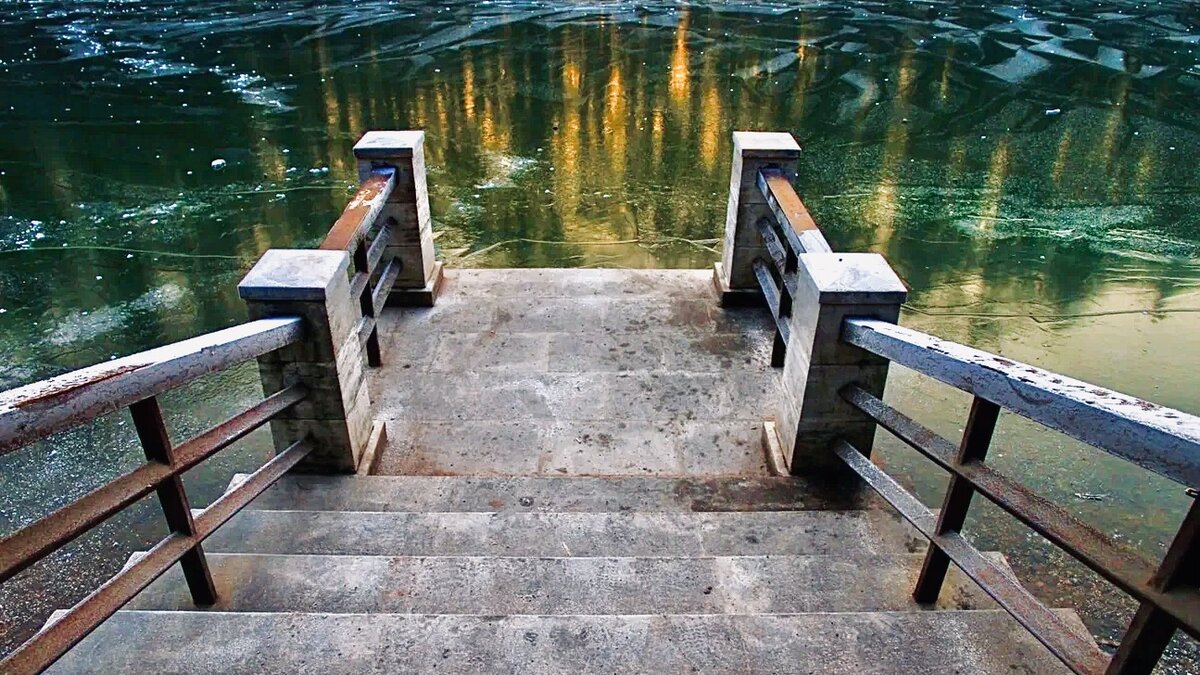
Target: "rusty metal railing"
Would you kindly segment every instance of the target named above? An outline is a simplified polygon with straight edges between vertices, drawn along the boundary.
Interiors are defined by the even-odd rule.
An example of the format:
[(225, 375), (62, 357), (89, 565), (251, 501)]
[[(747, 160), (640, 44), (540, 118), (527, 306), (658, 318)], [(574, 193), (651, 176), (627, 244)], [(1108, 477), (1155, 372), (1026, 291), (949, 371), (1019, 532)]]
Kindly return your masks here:
[(197, 605), (215, 604), (217, 595), (204, 555), (201, 542), (311, 452), (306, 439), (296, 443), (275, 456), (249, 478), (193, 517), (180, 475), (305, 399), (306, 391), (300, 386), (287, 387), (226, 421), (176, 446), (171, 443), (156, 396), (206, 375), (271, 352), (301, 340), (303, 331), (301, 318), (288, 317), (259, 320), (112, 361), (0, 393), (0, 454), (9, 453), (45, 437), (128, 407), (148, 462), (0, 540), (0, 584), (155, 490), (172, 533), (0, 662), (0, 673), (34, 673), (46, 668), (178, 561)]
[[(841, 440), (834, 452), (931, 541), (913, 597), (925, 604), (937, 600), (949, 563), (955, 563), (1068, 667), (1080, 674), (1138, 675), (1151, 673), (1177, 629), (1200, 639), (1200, 504), (1194, 501), (1164, 558), (1157, 564), (1126, 548), (984, 461), (1001, 409), (1009, 410), (1188, 487), (1200, 485), (1200, 418), (883, 321), (850, 318), (842, 326), (842, 341), (971, 393), (975, 398), (958, 447), (854, 384), (840, 392), (847, 402), (952, 475), (940, 512), (936, 516), (856, 448)], [(960, 533), (976, 491), (1141, 603), (1112, 659), (1087, 636), (1077, 634), (1006, 571), (967, 542)]]
[(378, 367), (382, 363), (376, 318), (385, 305), (388, 295), (400, 272), (402, 263), (400, 257), (393, 257), (381, 269), (380, 264), (398, 225), (393, 217), (383, 217), (387, 202), (396, 187), (396, 169), (389, 167), (374, 168), (333, 226), (319, 248), (323, 250), (344, 250), (351, 254), (351, 296), (359, 299), (363, 316), (357, 331), (364, 344), (368, 365)]
[(798, 256), (803, 253), (830, 253), (831, 248), (794, 189), (786, 174), (778, 169), (766, 168), (757, 172), (756, 183), (773, 217), (762, 217), (755, 223), (771, 263), (757, 257), (751, 265), (776, 324), (771, 361), (772, 367), (783, 367), (786, 355), (786, 348), (790, 335), (789, 320), (793, 299), (797, 292)]

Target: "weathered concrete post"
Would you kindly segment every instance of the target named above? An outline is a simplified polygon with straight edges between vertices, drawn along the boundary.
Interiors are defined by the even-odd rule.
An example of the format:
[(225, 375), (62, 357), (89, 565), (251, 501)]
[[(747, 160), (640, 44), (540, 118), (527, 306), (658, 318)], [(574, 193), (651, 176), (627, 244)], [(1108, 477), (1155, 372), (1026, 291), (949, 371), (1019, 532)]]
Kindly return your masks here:
[(301, 384), (309, 390), (305, 399), (270, 422), (276, 452), (309, 435), (315, 449), (296, 470), (325, 473), (354, 473), (367, 444), (373, 415), (365, 374), (364, 354), (358, 331), (362, 316), (358, 300), (351, 295), (348, 272), (351, 257), (345, 251), (268, 249), (238, 286), (239, 293), (246, 302), (251, 320), (276, 316), (299, 316), (304, 319), (306, 332), (304, 340), (259, 358), (259, 368), (265, 394), (269, 395), (293, 384)]
[(797, 292), (790, 317), (790, 334), (783, 371), (783, 395), (777, 420), (781, 446), (791, 474), (820, 471), (841, 465), (830, 449), (833, 441), (841, 437), (868, 454), (872, 448), (875, 423), (845, 401), (838, 392), (852, 382), (877, 396), (882, 396), (888, 370), (888, 361), (840, 341), (843, 320), (848, 317), (867, 317), (896, 323), (907, 289), (883, 257), (873, 253), (805, 253), (799, 255)]
[(723, 252), (721, 262), (716, 264), (714, 280), (720, 294), (722, 306), (753, 305), (763, 303), (762, 294), (751, 264), (756, 257), (769, 258), (755, 224), (762, 218), (774, 216), (757, 184), (757, 176), (760, 169), (770, 167), (781, 169), (790, 179), (794, 179), (801, 148), (791, 134), (783, 132), (733, 132), (734, 145)]
[(427, 188), (423, 145), (425, 132), (417, 130), (401, 131), (369, 131), (353, 146), (360, 181), (365, 181), (373, 168), (384, 166), (396, 168), (396, 185), (381, 215), (384, 221), (392, 224), (392, 239), (384, 254), (385, 260), (395, 258), (401, 261), (401, 270), (387, 301), (388, 306), (432, 306), (436, 299), (442, 276), (442, 263), (436, 261)]

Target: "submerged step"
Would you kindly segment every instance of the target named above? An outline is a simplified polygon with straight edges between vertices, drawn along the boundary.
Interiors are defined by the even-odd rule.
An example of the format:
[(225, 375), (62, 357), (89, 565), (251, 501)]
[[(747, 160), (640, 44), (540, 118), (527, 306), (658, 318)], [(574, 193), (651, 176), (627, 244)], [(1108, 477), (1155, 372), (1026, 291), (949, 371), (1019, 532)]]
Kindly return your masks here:
[[(856, 508), (864, 501), (865, 493), (823, 481), (811, 481), (796, 477), (702, 478), (605, 477), (531, 477), (337, 476), (287, 475), (250, 505), (256, 509), (325, 510), (397, 512), (474, 512), (519, 511), (537, 512), (782, 511)], [(238, 475), (235, 484), (245, 476)]]
[(472, 616), (368, 614), (302, 614), (126, 611), (120, 611), (55, 664), (52, 673), (102, 672), (107, 673), (179, 672), (198, 673), (324, 673), (467, 672), (540, 673), (582, 672), (837, 673), (860, 675), (907, 673), (969, 673), (973, 675), (1057, 674), (1069, 672), (1001, 610), (976, 611), (832, 613), (789, 615), (551, 616)]
[(774, 554), (805, 555), (894, 552), (900, 549), (895, 536), (876, 525), (879, 519), (866, 511), (731, 512), (719, 513), (383, 513), (377, 512), (244, 510), (206, 540), (205, 549), (212, 552), (408, 556), (566, 556), (570, 557), (759, 555)]
[[(645, 557), (597, 558), (413, 557), (209, 554), (209, 564), (221, 598), (214, 610), (247, 612), (416, 613), (501, 615), (518, 614), (582, 614), (601, 608), (612, 614), (724, 614), (918, 610), (910, 596), (923, 559), (921, 553), (892, 556), (752, 556), (673, 558)], [(185, 581), (177, 567), (153, 583), (128, 606), (132, 610), (194, 609)], [(938, 607), (956, 609), (995, 608), (994, 602), (955, 569), (944, 588)]]

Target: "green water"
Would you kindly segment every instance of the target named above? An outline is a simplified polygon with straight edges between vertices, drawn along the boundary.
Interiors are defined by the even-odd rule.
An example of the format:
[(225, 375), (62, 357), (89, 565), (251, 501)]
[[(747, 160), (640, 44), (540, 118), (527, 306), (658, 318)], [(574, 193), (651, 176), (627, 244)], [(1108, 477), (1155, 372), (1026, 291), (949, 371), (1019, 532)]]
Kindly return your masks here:
[[(1200, 362), (1200, 111), (1200, 10), (1188, 2), (1045, 2), (1032, 5), (873, 2), (689, 6), (661, 3), (256, 3), (202, 0), (191, 2), (0, 2), (0, 388), (244, 321), (234, 284), (267, 247), (311, 247), (322, 237), (353, 190), (352, 144), (366, 128), (423, 128), (439, 254), (452, 266), (707, 267), (720, 256), (733, 129), (790, 130), (805, 147), (796, 187), (836, 249), (883, 252), (913, 289), (903, 323), (1194, 413), (1200, 412), (1194, 383)], [(1003, 419), (995, 461), (1090, 521), (1150, 554), (1160, 554), (1187, 506), (1182, 489), (1015, 419)], [(0, 530), (9, 531), (137, 460), (128, 426), (109, 420), (0, 460)], [(1095, 634), (1116, 637), (1130, 607), (1048, 547), (985, 507), (971, 525), (980, 544), (1005, 550), (1033, 589), (1052, 602), (1079, 605)], [(106, 561), (61, 593), (36, 574), (12, 583), (39, 601), (23, 604), (0, 592), (5, 645), (28, 631), (29, 620), (100, 579), (132, 545), (159, 533), (155, 506), (149, 504), (51, 565), (60, 574), (73, 559)], [(167, 405), (181, 434), (227, 414), (256, 395), (254, 372), (244, 368), (178, 394)], [(968, 401), (957, 393), (896, 368), (888, 398), (948, 436), (960, 432)], [(895, 443), (883, 439), (880, 456), (930, 504), (938, 504), (945, 478)], [(260, 437), (194, 478), (203, 504), (235, 469), (253, 467), (268, 450)], [(1182, 644), (1174, 659), (1181, 673), (1195, 667), (1194, 644)]]

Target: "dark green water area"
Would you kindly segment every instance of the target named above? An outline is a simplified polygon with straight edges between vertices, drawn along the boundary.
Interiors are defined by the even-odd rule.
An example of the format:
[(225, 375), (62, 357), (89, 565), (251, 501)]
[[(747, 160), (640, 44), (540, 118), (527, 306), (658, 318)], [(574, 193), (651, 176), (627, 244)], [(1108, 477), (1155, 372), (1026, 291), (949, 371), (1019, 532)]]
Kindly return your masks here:
[[(1200, 406), (1200, 6), (1193, 2), (823, 2), (690, 5), (652, 2), (91, 2), (0, 2), (0, 389), (244, 321), (234, 284), (269, 247), (309, 247), (319, 242), (355, 187), (351, 145), (369, 128), (423, 128), (438, 253), (457, 267), (707, 267), (720, 256), (733, 130), (790, 130), (804, 146), (796, 187), (836, 250), (882, 252), (912, 288), (903, 324), (1194, 413)], [(1007, 414), (989, 459), (1146, 555), (1161, 556), (1189, 503), (1183, 488)], [(141, 461), (130, 423), (115, 415), (0, 459), (0, 533), (11, 531)], [(24, 640), (52, 608), (68, 605), (112, 573), (128, 554), (164, 534), (156, 504), (148, 500), (0, 590), (0, 648)], [(980, 499), (967, 530), (980, 547), (1004, 551), (1029, 588), (1049, 603), (1077, 607), (1102, 645), (1118, 638), (1134, 607), (1092, 574)], [(252, 363), (171, 394), (164, 402), (177, 438), (207, 427), (260, 395)], [(957, 438), (970, 405), (965, 395), (895, 367), (887, 397), (934, 429)], [(234, 471), (256, 467), (270, 450), (261, 433), (188, 476), (195, 505), (211, 501)], [(930, 505), (940, 505), (945, 475), (881, 433), (880, 458)], [(1176, 638), (1168, 671), (1200, 673), (1195, 642)]]

